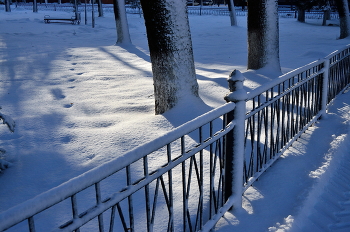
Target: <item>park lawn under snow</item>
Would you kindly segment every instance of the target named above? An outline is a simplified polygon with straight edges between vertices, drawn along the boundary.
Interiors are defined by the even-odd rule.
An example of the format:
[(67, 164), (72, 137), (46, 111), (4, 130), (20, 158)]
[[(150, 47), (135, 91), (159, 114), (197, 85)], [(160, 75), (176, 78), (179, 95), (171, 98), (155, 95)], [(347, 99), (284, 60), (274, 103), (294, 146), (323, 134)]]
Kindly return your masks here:
[[(10, 133), (5, 125), (0, 128), (0, 147), (8, 151), (1, 157), (13, 165), (0, 174), (0, 212), (10, 208), (97, 166), (122, 155), (132, 148), (149, 141), (193, 118), (225, 103), (223, 98), (228, 91), (226, 79), (232, 70), (237, 69), (244, 73), (246, 90), (249, 91), (279, 76), (267, 68), (258, 72), (246, 70), (247, 44), (246, 17), (237, 17), (239, 26), (231, 27), (228, 16), (189, 16), (195, 62), (201, 100), (188, 98), (173, 109), (162, 115), (154, 115), (154, 102), (151, 66), (144, 23), (140, 15), (128, 15), (132, 45), (115, 45), (116, 35), (113, 13), (105, 13), (104, 17), (96, 17), (96, 27), (92, 28), (90, 18), (85, 26), (84, 19), (80, 25), (62, 24), (43, 24), (44, 15), (70, 17), (73, 13), (61, 12), (37, 12), (12, 9), (12, 13), (0, 12), (0, 80), (1, 112), (12, 117), (16, 123), (15, 133)], [(317, 178), (308, 178), (308, 173), (322, 167), (326, 155), (332, 141), (347, 133), (349, 126), (349, 94), (344, 94), (340, 101), (332, 106), (333, 112), (329, 118), (323, 120), (304, 135), (260, 181), (246, 192), (243, 211), (231, 216), (230, 221), (221, 220), (218, 226), (219, 230), (232, 230), (231, 224), (239, 231), (245, 231), (248, 225), (255, 229), (250, 231), (264, 231), (268, 228), (278, 227), (290, 215), (295, 215)], [(322, 19), (309, 20), (302, 24), (291, 18), (280, 18), (280, 59), (283, 73), (287, 72), (323, 57), (349, 43), (349, 39), (337, 40), (339, 26), (321, 26)], [(272, 192), (281, 191), (281, 200), (276, 203)], [(304, 173), (295, 179), (289, 173)], [(318, 144), (308, 147), (311, 142)]]

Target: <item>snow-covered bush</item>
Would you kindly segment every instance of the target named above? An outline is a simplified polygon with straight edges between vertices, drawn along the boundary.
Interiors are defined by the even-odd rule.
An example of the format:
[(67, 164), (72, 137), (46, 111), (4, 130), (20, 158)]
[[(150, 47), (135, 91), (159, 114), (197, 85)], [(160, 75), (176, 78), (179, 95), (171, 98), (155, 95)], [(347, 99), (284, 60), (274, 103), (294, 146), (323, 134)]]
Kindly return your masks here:
[[(0, 118), (3, 122), (3, 124), (6, 124), (8, 128), (11, 132), (14, 132), (15, 126), (15, 121), (10, 117), (1, 113), (0, 114)], [(5, 169), (8, 168), (11, 164), (8, 162), (2, 159), (1, 160), (2, 153), (3, 155), (6, 151), (5, 150), (0, 148), (0, 172)], [(1, 106), (0, 108), (1, 110)]]

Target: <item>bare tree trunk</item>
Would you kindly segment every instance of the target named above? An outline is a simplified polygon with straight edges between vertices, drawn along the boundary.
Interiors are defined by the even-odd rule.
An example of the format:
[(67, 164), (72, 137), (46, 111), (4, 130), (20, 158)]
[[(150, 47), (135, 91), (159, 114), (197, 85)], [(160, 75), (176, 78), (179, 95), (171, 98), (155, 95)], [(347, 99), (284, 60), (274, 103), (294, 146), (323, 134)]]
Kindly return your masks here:
[(125, 1), (123, 0), (113, 0), (114, 10), (116, 24), (117, 34), (117, 43), (131, 43), (131, 42), (128, 25), (127, 20), (127, 18), (125, 8)]
[(231, 27), (232, 26), (237, 26), (236, 11), (235, 13), (234, 1), (232, 0), (228, 0), (228, 8), (230, 12)]
[(348, 37), (350, 32), (350, 27), (349, 12), (348, 1), (346, 0), (335, 0), (339, 16), (340, 22), (340, 35), (339, 39), (342, 39)]
[(330, 20), (330, 10), (328, 9), (326, 10), (324, 10), (323, 13), (323, 19), (322, 26), (326, 26), (327, 24), (327, 20)]
[(151, 58), (154, 84), (155, 110), (155, 114), (161, 114), (175, 106), (180, 100), (190, 96), (198, 96), (198, 84), (196, 78), (192, 46), (186, 4), (186, 0), (141, 0), (141, 5), (143, 10)]
[(33, 12), (38, 12), (37, 4), (37, 0), (33, 0)]
[(99, 17), (102, 17), (103, 15), (103, 11), (102, 0), (98, 0), (98, 7)]
[(281, 72), (280, 66), (279, 55), (279, 37), (277, 4), (277, 0), (248, 0), (248, 65), (247, 69), (259, 69), (263, 68), (267, 66), (275, 71)]
[(11, 12), (10, 1), (11, 0), (5, 0), (5, 11), (7, 12)]
[(301, 22), (305, 22), (305, 9), (299, 8), (297, 9), (298, 13), (297, 21)]

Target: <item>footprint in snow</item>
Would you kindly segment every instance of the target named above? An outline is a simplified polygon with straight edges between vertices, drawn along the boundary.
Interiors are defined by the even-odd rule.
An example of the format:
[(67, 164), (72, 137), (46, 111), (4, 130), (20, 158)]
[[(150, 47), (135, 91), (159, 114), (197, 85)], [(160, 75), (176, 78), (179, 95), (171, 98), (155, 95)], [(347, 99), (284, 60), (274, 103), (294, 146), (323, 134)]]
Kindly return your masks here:
[(73, 103), (68, 103), (70, 104), (65, 104), (64, 107), (67, 108), (71, 108), (73, 105)]
[(58, 88), (54, 88), (56, 89), (51, 89), (51, 93), (53, 96), (55, 100), (60, 100), (65, 98), (65, 96), (63, 94), (62, 90)]

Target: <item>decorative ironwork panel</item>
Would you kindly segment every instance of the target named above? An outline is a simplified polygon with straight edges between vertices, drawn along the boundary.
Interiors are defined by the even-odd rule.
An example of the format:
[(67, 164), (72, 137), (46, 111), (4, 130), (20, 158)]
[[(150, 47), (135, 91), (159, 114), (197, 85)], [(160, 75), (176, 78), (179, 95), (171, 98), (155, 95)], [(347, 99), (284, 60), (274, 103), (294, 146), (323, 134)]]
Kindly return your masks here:
[(339, 94), (350, 82), (350, 48), (347, 48), (339, 52), (334, 55), (329, 57), (329, 61), (330, 65), (329, 70), (328, 94), (327, 104), (328, 102), (329, 104), (331, 100), (335, 98), (335, 96)]
[[(195, 119), (172, 131), (157, 140), (141, 146), (125, 155), (126, 165), (117, 160), (112, 164), (92, 170), (59, 187), (41, 195), (37, 201), (33, 200), (28, 205), (40, 204), (32, 213), (23, 213), (22, 217), (10, 231), (36, 231), (89, 231), (197, 231), (202, 229), (204, 224), (215, 216), (225, 203), (224, 196), (225, 176), (224, 178), (225, 162), (223, 148), (226, 134), (232, 131), (235, 123), (225, 121), (226, 114), (234, 109), (235, 103), (229, 103), (223, 106)], [(13, 225), (2, 227), (0, 222), (0, 230), (7, 229)], [(24, 219), (28, 223), (19, 223)], [(53, 199), (53, 196), (58, 196), (57, 200)]]
[(278, 84), (266, 90), (247, 101), (248, 106), (250, 110), (247, 114), (246, 121), (244, 177), (245, 189), (247, 189), (280, 155), (289, 145), (290, 142), (296, 139), (309, 123), (319, 117), (319, 113), (321, 109), (321, 103), (323, 76), (322, 68), (324, 68), (322, 63), (284, 79)]

